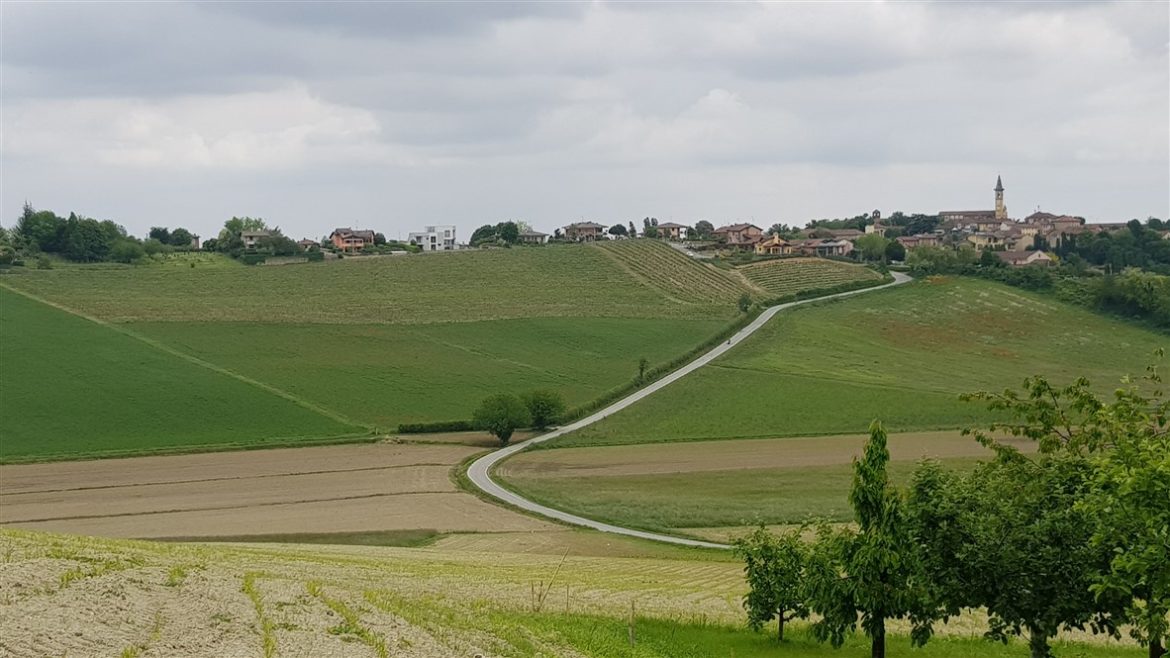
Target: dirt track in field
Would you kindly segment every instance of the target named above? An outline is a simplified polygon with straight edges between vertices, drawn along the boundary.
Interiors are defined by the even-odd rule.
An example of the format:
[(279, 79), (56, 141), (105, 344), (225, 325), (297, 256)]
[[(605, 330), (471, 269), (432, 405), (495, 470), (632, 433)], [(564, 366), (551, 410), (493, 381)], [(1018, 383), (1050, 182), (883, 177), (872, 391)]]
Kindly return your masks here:
[(30, 529), (114, 537), (155, 538), (423, 529), (440, 531), (496, 532), (550, 529), (552, 525), (499, 508), (457, 489), (449, 475), (452, 467), (481, 448), (459, 445), (382, 444), (372, 444), (6, 466), (0, 467), (0, 525)]
[[(868, 435), (840, 435), (798, 438), (734, 440), (565, 448), (527, 452), (506, 461), (497, 471), (504, 477), (574, 477), (636, 475), (770, 468), (783, 469), (848, 464), (861, 453)], [(990, 452), (968, 437), (953, 431), (894, 434), (888, 437), (891, 460), (916, 460), (923, 457), (945, 458), (954, 457), (991, 457)], [(1022, 450), (1032, 449), (1030, 441), (1004, 440)]]

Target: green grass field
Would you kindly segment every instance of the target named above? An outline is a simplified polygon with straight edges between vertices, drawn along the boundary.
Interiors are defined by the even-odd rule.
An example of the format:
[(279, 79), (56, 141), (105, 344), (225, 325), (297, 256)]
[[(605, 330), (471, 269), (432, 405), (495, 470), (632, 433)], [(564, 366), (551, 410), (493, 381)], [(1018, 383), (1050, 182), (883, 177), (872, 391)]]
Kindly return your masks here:
[[(328, 263), (250, 268), (209, 254), (176, 254), (144, 266), (100, 265), (16, 271), (5, 276), (4, 284), (97, 321), (91, 322), (6, 291), (4, 359), (1, 460), (212, 446), (245, 445), (395, 428), (400, 423), (466, 419), (485, 395), (545, 388), (559, 391), (571, 407), (631, 381), (642, 357), (657, 365), (678, 357), (734, 321), (739, 287), (659, 242), (637, 244), (638, 253), (656, 255), (662, 276), (684, 278), (697, 271), (693, 285), (670, 296), (623, 265), (602, 247), (576, 245), (408, 257), (352, 258)], [(143, 353), (161, 365), (142, 365)], [(205, 392), (213, 381), (224, 393)], [(86, 375), (58, 381), (77, 370)]]
[[(549, 477), (510, 475), (505, 478), (509, 488), (543, 504), (593, 519), (646, 530), (668, 532), (691, 528), (729, 527), (799, 523), (817, 518), (839, 521), (852, 520), (852, 513), (847, 497), (853, 473), (849, 463), (826, 466), (686, 472), (663, 474), (622, 475), (578, 477), (568, 476)], [(899, 461), (890, 464), (891, 480), (896, 484), (907, 482), (915, 466), (915, 461)], [(966, 469), (975, 463), (974, 459), (940, 459), (945, 468)]]
[(620, 413), (555, 443), (564, 446), (863, 432), (876, 417), (894, 432), (964, 427), (994, 419), (983, 406), (956, 400), (962, 392), (1018, 388), (1026, 376), (1042, 374), (1061, 384), (1084, 374), (1104, 393), (1117, 386), (1121, 376), (1141, 374), (1156, 348), (1170, 345), (1168, 336), (1013, 288), (981, 280), (936, 278), (850, 299), (800, 307), (779, 314), (749, 340), (711, 365)]
[(421, 325), (250, 323), (133, 323), (126, 326), (178, 349), (218, 364), (231, 364), (235, 370), (363, 422), (388, 430), (400, 423), (468, 419), (481, 398), (499, 391), (520, 393), (536, 389), (558, 390), (570, 406), (584, 403), (603, 392), (630, 381), (637, 374), (638, 358), (645, 357), (655, 364), (669, 361), (719, 331), (726, 323), (710, 319), (687, 320), (675, 318), (534, 318)]
[(67, 454), (94, 456), (107, 453), (152, 451), (189, 446), (231, 446), (334, 436), (364, 432), (362, 428), (350, 426), (231, 377), (194, 364), (118, 332), (0, 288), (0, 432), (0, 459), (7, 461)]

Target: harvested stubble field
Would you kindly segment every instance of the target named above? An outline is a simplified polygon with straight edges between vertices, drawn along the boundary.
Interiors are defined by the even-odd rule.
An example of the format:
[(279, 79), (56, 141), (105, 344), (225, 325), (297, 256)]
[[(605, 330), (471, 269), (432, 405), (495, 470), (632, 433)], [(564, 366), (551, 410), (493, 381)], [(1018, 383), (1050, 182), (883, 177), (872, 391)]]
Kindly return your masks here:
[(785, 258), (764, 261), (743, 266), (738, 269), (749, 281), (777, 297), (789, 295), (810, 289), (835, 286), (856, 281), (877, 280), (881, 279), (881, 275), (873, 270), (842, 262), (818, 258)]
[[(656, 444), (608, 446), (527, 451), (507, 460), (496, 471), (509, 487), (547, 505), (616, 524), (725, 541), (748, 532), (752, 524), (792, 524), (818, 517), (840, 522), (852, 518), (847, 496), (852, 477), (851, 460), (862, 453), (867, 434), (802, 438), (734, 440), (684, 443), (667, 446)], [(932, 458), (951, 468), (968, 468), (978, 459), (990, 458), (990, 453), (971, 438), (955, 432), (926, 432), (890, 435), (891, 477), (895, 483), (906, 481), (919, 459)], [(1032, 443), (1014, 439), (1005, 439), (1025, 452), (1034, 449)]]
[(427, 533), (536, 531), (556, 529), (550, 524), (491, 505), (457, 488), (449, 473), (459, 462), (482, 449), (469, 446), (378, 443), (354, 445), (0, 466), (0, 524), (22, 528), (130, 538), (221, 537), (272, 535), (382, 533), (421, 531)]
[[(744, 589), (738, 562), (705, 559), (706, 553), (655, 558), (608, 558), (400, 548), (191, 545), (112, 540), (0, 530), (0, 607), (3, 623), (0, 654), (22, 657), (51, 655), (218, 656), (398, 656), (423, 658), (461, 656), (593, 656), (598, 658), (725, 657), (841, 655), (838, 651), (813, 643), (799, 627), (792, 629), (793, 641), (777, 648), (769, 634), (745, 631), (739, 601)], [(979, 630), (977, 616), (953, 620), (925, 650), (911, 650), (904, 635), (890, 638), (890, 656), (1026, 656), (1020, 643), (1003, 646), (969, 638)], [(1088, 658), (1141, 655), (1139, 649), (1098, 641), (1092, 644), (1057, 644), (1056, 649)], [(627, 619), (634, 605), (636, 646), (629, 645)], [(845, 650), (856, 653), (865, 643), (853, 639)]]
[(780, 314), (738, 348), (698, 372), (631, 407), (581, 431), (555, 441), (554, 447), (715, 439), (859, 433), (876, 417), (894, 432), (953, 429), (990, 422), (996, 417), (981, 404), (959, 402), (960, 393), (1020, 386), (1025, 377), (1042, 374), (1060, 385), (1084, 375), (1104, 394), (1117, 386), (1124, 375), (1140, 375), (1154, 359), (1153, 350), (1170, 345), (1170, 338), (1162, 334), (1014, 288), (976, 279), (935, 277), (871, 295), (799, 307)]

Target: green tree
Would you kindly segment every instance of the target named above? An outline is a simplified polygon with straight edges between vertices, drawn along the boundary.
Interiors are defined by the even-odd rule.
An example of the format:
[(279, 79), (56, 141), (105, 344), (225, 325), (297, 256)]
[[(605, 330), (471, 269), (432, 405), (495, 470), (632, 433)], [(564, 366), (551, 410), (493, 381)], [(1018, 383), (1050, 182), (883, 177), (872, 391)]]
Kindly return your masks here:
[[(1010, 418), (976, 434), (979, 441), (1009, 456), (1013, 452), (994, 438), (1003, 434), (1026, 437), (1037, 442), (1041, 452), (1050, 458), (1091, 459), (1092, 470), (1080, 490), (1084, 495), (1072, 501), (1076, 509), (1066, 511), (1090, 526), (1090, 565), (1074, 564), (1067, 567), (1087, 576), (1094, 599), (1068, 623), (1074, 626), (1089, 615), (1110, 615), (1106, 629), (1129, 624), (1131, 635), (1148, 647), (1151, 658), (1164, 655), (1170, 602), (1170, 505), (1165, 504), (1170, 498), (1170, 401), (1166, 398), (1158, 368), (1152, 364), (1139, 382), (1126, 379), (1110, 400), (1100, 399), (1084, 377), (1060, 388), (1040, 376), (1025, 380), (1025, 392), (977, 393), (965, 397), (987, 402), (991, 408), (1006, 414)], [(1043, 499), (1068, 502), (1067, 486)], [(1084, 539), (1075, 536), (1070, 543)]]
[(148, 237), (149, 239), (153, 239), (165, 244), (169, 244), (171, 241), (171, 233), (167, 227), (156, 227), (158, 226), (149, 228)]
[(628, 232), (625, 226), (619, 223), (612, 226), (608, 229), (608, 234), (616, 236), (627, 236)]
[(518, 243), (520, 230), (516, 222), (512, 221), (506, 221), (497, 225), (497, 233), (498, 239), (505, 243), (510, 245)]
[(562, 396), (554, 391), (544, 390), (537, 390), (523, 396), (523, 400), (530, 416), (532, 425), (538, 429), (544, 429), (556, 422), (565, 409), (565, 405)]
[(922, 645), (929, 639), (936, 614), (924, 585), (919, 555), (914, 544), (903, 498), (889, 483), (887, 468), (889, 457), (886, 433), (878, 421), (870, 426), (870, 435), (861, 458), (853, 460), (854, 475), (850, 498), (858, 528), (855, 532), (822, 530), (810, 561), (809, 586), (809, 608), (822, 617), (812, 627), (814, 637), (840, 647), (846, 633), (859, 625), (871, 641), (871, 658), (885, 658), (886, 620), (909, 617), (913, 623), (912, 644)]
[(377, 232), (374, 237), (374, 244), (379, 246), (387, 244), (387, 239), (383, 233)]
[(142, 244), (138, 241), (134, 239), (127, 238), (117, 241), (112, 247), (109, 255), (109, 259), (115, 262), (130, 264), (141, 260), (145, 255), (145, 251)]
[(750, 307), (752, 302), (750, 295), (747, 293), (743, 293), (740, 297), (737, 302), (737, 307), (740, 313), (746, 313)]
[(473, 415), (473, 422), (476, 426), (489, 432), (499, 440), (502, 446), (507, 445), (515, 430), (528, 425), (531, 421), (528, 411), (523, 402), (516, 395), (504, 394), (497, 394), (485, 398)]
[(694, 227), (698, 238), (705, 239), (709, 238), (714, 231), (714, 227), (712, 223), (706, 220), (699, 220)]
[(66, 220), (49, 211), (36, 211), (26, 202), (21, 218), (16, 225), (16, 231), (24, 240), (27, 244), (35, 250), (52, 253), (58, 253), (61, 249)]
[(762, 525), (751, 534), (735, 541), (735, 552), (745, 562), (744, 573), (750, 591), (744, 596), (743, 604), (748, 614), (749, 627), (757, 631), (774, 618), (778, 622), (777, 642), (784, 642), (785, 622), (809, 616), (801, 583), (803, 578), (808, 549), (798, 532), (788, 532), (778, 537), (770, 533)]
[(646, 381), (646, 375), (649, 365), (649, 361), (646, 357), (642, 357), (639, 359), (638, 368), (637, 383), (640, 385)]
[(173, 246), (178, 248), (187, 249), (191, 247), (192, 241), (197, 237), (185, 228), (179, 227), (172, 231), (167, 242)]
[(885, 259), (888, 261), (903, 261), (906, 257), (906, 250), (903, 244), (895, 240), (890, 240), (887, 244), (885, 251)]
[(143, 249), (147, 255), (152, 256), (159, 254), (167, 254), (173, 252), (173, 247), (163, 243), (156, 239), (151, 238), (143, 242)]
[(497, 238), (497, 227), (490, 225), (483, 225), (476, 229), (472, 234), (470, 238), (470, 245), (477, 246), (487, 242), (494, 242)]
[(638, 235), (637, 229), (631, 220), (628, 224), (628, 236), (635, 239)]
[(888, 240), (880, 235), (876, 234), (868, 234), (858, 238), (855, 244), (863, 259), (867, 261), (879, 261), (885, 258)]

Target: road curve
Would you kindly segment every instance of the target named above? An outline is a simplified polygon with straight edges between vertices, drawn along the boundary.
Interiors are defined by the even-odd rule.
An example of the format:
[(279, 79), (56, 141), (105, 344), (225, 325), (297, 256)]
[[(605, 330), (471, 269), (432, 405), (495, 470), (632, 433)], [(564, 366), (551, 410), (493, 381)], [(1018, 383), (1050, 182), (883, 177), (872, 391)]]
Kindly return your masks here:
[(779, 312), (797, 306), (823, 300), (852, 296), (906, 283), (912, 280), (908, 275), (893, 272), (894, 281), (884, 285), (773, 306), (764, 311), (753, 321), (724, 342), (687, 364), (645, 387), (586, 417), (542, 435), (494, 451), (478, 459), (469, 466), (467, 473), (471, 482), (488, 495), (519, 508), (574, 525), (592, 528), (600, 531), (656, 541), (695, 547), (727, 549), (730, 545), (685, 538), (622, 527), (590, 519), (538, 504), (502, 487), (491, 478), (490, 471), (495, 465), (531, 445), (548, 441), (588, 426), (624, 409), (713, 361), (737, 345), (760, 328)]

